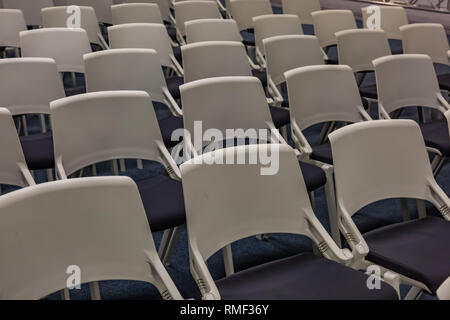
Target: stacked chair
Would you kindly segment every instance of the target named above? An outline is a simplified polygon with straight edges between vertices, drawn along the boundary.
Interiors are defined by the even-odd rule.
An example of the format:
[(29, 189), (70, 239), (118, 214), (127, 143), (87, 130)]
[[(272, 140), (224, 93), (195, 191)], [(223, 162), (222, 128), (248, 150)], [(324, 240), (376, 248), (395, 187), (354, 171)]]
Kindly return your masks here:
[[(380, 30), (372, 30), (370, 7), (362, 8), (363, 28), (359, 30), (352, 10), (323, 10), (318, 0), (281, 0), (282, 14), (275, 14), (269, 0), (177, 0), (4, 0), (0, 13), (0, 186), (0, 299), (45, 299), (59, 292), (61, 299), (73, 298), (71, 289), (87, 284), (92, 300), (108, 296), (102, 281), (129, 280), (150, 283), (162, 299), (247, 300), (349, 299), (378, 300), (417, 299), (424, 291), (439, 299), (450, 299), (450, 199), (435, 179), (450, 156), (450, 106), (445, 95), (450, 91), (449, 80), (450, 51), (444, 26), (432, 23), (409, 24), (404, 8), (380, 6)], [(240, 245), (244, 240), (271, 247), (280, 234), (306, 237), (307, 250), (297, 247), (276, 257), (252, 249), (261, 261), (242, 267)], [(366, 207), (387, 199), (402, 199), (403, 221), (362, 229), (356, 218)], [(171, 267), (179, 273), (189, 269), (191, 276), (183, 276), (197, 290), (197, 294), (172, 281)], [(188, 246), (189, 264), (174, 257)], [(417, 217), (405, 204), (407, 199), (417, 200)], [(419, 109), (419, 122), (411, 118), (410, 107)], [(81, 273), (72, 286), (67, 282), (70, 273)], [(377, 113), (367, 107), (377, 101)], [(376, 289), (369, 287), (375, 272)], [(366, 83), (373, 74), (377, 83)]]

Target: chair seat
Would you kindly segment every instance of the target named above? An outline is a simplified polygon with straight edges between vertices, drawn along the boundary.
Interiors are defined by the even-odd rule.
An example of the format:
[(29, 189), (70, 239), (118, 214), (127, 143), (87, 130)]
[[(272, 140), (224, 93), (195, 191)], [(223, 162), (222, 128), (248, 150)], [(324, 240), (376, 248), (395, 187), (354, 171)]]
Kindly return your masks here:
[(440, 88), (443, 90), (450, 91), (450, 73), (446, 74), (443, 74), (438, 76), (438, 80)]
[(178, 62), (182, 65), (182, 55), (181, 48), (179, 45), (178, 47), (174, 47), (172, 48), (173, 50), (174, 56)]
[(307, 163), (299, 161), (300, 167), (302, 172), (306, 187), (309, 193), (310, 192), (311, 192), (322, 186), (326, 184), (326, 178), (325, 173), (322, 169), (317, 166)]
[(325, 144), (324, 144), (312, 147), (312, 153), (309, 158), (319, 161), (329, 164), (333, 164), (331, 145), (332, 144), (327, 143)]
[(174, 180), (167, 176), (162, 175), (142, 180), (136, 182), (139, 190), (149, 223), (150, 227), (153, 232), (161, 231), (185, 224), (185, 210), (182, 186), (181, 182)]
[(170, 93), (174, 99), (180, 99), (181, 96), (179, 87), (183, 84), (184, 84), (184, 80), (183, 77), (176, 76), (172, 76), (171, 78), (166, 79), (167, 87)]
[(166, 26), (167, 32), (170, 38), (175, 42), (177, 42), (177, 32), (175, 27), (171, 26)]
[(363, 236), (369, 247), (369, 253), (366, 259), (424, 284), (429, 288), (432, 294), (435, 294), (440, 285), (450, 276), (450, 222), (441, 218), (431, 217), (394, 224), (377, 229), (364, 234)]
[(170, 115), (166, 117), (158, 120), (164, 144), (169, 148), (173, 147), (179, 143), (179, 141), (172, 141), (171, 136), (172, 138), (172, 133), (177, 129), (183, 129), (183, 120), (181, 117), (177, 117), (172, 115)]
[(425, 141), (425, 144), (429, 147), (435, 148), (441, 152), (446, 157), (450, 156), (450, 138), (449, 133), (448, 126), (446, 121), (434, 121), (420, 124), (421, 131)]
[(253, 29), (247, 29), (249, 30), (241, 31), (241, 35), (243, 39), (243, 41), (242, 41), (245, 46), (255, 46), (255, 40), (254, 33)]
[(236, 273), (226, 278), (216, 281), (216, 285), (223, 300), (313, 300), (321, 300), (325, 299), (332, 300), (370, 300), (374, 299), (387, 300), (398, 300), (397, 292), (389, 285), (382, 283), (380, 290), (368, 290), (366, 283), (368, 277), (363, 273), (324, 258), (308, 253), (304, 253), (295, 256), (271, 262)]
[(377, 100), (378, 98), (377, 93), (377, 89), (376, 85), (368, 85), (370, 86), (359, 87), (359, 91), (361, 96), (365, 98), (368, 98)]
[(54, 168), (54, 158), (53, 139), (51, 132), (43, 133), (25, 136), (21, 136), (20, 140), (28, 168), (31, 170), (38, 170), (43, 169)]
[(253, 70), (252, 71), (252, 75), (260, 80), (264, 88), (267, 87), (267, 75), (265, 71)]
[(324, 62), (328, 65), (335, 65), (339, 64), (338, 58), (330, 57), (332, 58), (328, 57), (330, 58), (328, 59)]
[(273, 121), (274, 124), (276, 128), (280, 128), (290, 123), (290, 114), (288, 109), (270, 106), (270, 111)]

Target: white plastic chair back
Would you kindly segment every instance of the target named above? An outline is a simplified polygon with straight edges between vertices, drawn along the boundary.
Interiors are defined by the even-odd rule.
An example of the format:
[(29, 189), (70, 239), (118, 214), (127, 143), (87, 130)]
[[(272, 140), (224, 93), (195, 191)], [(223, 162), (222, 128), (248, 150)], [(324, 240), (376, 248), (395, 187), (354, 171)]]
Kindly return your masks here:
[(446, 31), (442, 24), (426, 23), (418, 23), (414, 24), (406, 25), (400, 28), (402, 34), (403, 48), (403, 52), (406, 54), (426, 54), (430, 56), (434, 63), (439, 63), (447, 65), (450, 65), (450, 58), (448, 54), (450, 49)]
[[(86, 31), (90, 42), (95, 44), (102, 45), (99, 38), (100, 31), (99, 24), (95, 11), (92, 7), (80, 7), (80, 27)], [(59, 6), (61, 7), (43, 8), (42, 11), (42, 19), (44, 28), (64, 28), (68, 27), (67, 22), (71, 14), (66, 11), (70, 7), (65, 6)]]
[[(269, 128), (268, 123), (273, 125), (271, 115), (268, 106), (263, 88), (259, 80), (253, 77), (218, 77), (200, 80), (185, 84), (180, 87), (183, 111), (184, 128), (192, 135), (194, 132), (194, 121), (201, 121), (203, 131), (210, 129), (219, 130), (225, 138), (226, 136), (226, 130), (231, 129), (256, 130)], [(209, 144), (205, 140), (204, 145)], [(199, 146), (197, 141), (196, 147)]]
[(188, 82), (206, 78), (228, 76), (252, 76), (251, 70), (246, 53), (245, 47), (241, 42), (223, 41), (207, 41), (205, 42), (199, 42), (182, 46), (182, 51), (184, 71), (184, 82)]
[(317, 11), (321, 10), (320, 0), (281, 0), (283, 12), (285, 14), (294, 14), (298, 16), (303, 24), (313, 24), (311, 13)]
[(162, 143), (162, 138), (151, 100), (148, 94), (142, 91), (108, 91), (83, 94), (62, 99), (51, 102), (53, 136), (54, 144), (56, 165), (59, 172), (63, 169), (66, 175), (70, 175), (80, 169), (99, 162), (117, 159), (137, 159), (158, 161), (159, 155), (158, 142)]
[(431, 183), (435, 184), (427, 152), (419, 126), (412, 120), (381, 120), (365, 122), (350, 125), (332, 132), (329, 136), (332, 148), (338, 206), (345, 209), (351, 216), (364, 206), (377, 201), (392, 198), (415, 198), (427, 200), (431, 199), (429, 187)]
[[(380, 29), (386, 32), (389, 39), (396, 39), (401, 40), (402, 38), (400, 30), (400, 27), (408, 24), (408, 19), (405, 8), (398, 6), (378, 6), (380, 13)], [(368, 7), (361, 8), (362, 13), (363, 27), (368, 28), (367, 22), (370, 16), (374, 14), (373, 12), (369, 13), (367, 12)]]
[(14, 47), (16, 48), (20, 47), (20, 43), (19, 32), (27, 30), (27, 28), (23, 14), (20, 10), (14, 9), (0, 9), (0, 47)]
[(120, 1), (114, 0), (114, 4), (118, 4), (137, 3), (154, 3), (158, 5), (163, 18), (166, 21), (171, 21), (169, 16), (170, 14), (170, 10), (171, 2), (168, 0), (118, 0)]
[(272, 6), (269, 0), (230, 0), (230, 10), (232, 18), (237, 22), (240, 31), (254, 28), (253, 27), (253, 17), (264, 15), (273, 14)]
[(167, 33), (165, 26), (161, 24), (149, 23), (133, 23), (131, 24), (125, 24), (108, 27), (110, 46), (111, 49), (120, 48), (142, 48), (153, 49), (157, 51), (160, 58), (161, 65), (169, 67), (173, 67), (173, 64), (169, 55), (173, 55), (173, 50), (170, 43), (170, 39)]
[[(249, 145), (217, 150), (203, 155), (199, 158), (191, 160), (181, 165), (186, 209), (188, 234), (190, 250), (191, 270), (195, 278), (203, 280), (207, 293), (219, 299), (220, 295), (205, 263), (211, 255), (229, 244), (244, 238), (260, 234), (279, 233), (300, 234), (312, 238), (314, 243), (327, 245), (329, 249), (325, 251), (325, 255), (343, 261), (346, 257), (345, 252), (338, 248), (313, 213), (304, 181), (295, 153), (289, 145)], [(273, 175), (261, 175), (265, 166), (257, 157), (263, 152), (276, 153), (279, 166), (277, 173)], [(216, 164), (215, 160), (226, 162), (230, 154), (241, 159), (255, 159), (254, 164)]]
[(0, 245), (1, 269), (0, 278), (2, 299), (39, 299), (59, 290), (67, 288), (68, 278), (75, 268), (79, 268), (82, 283), (104, 280), (135, 280), (153, 283), (161, 293), (180, 299), (181, 297), (159, 259), (136, 184), (129, 177), (93, 177), (51, 182), (38, 185), (5, 195), (0, 198), (1, 219), (0, 228)]
[(50, 114), (49, 102), (65, 97), (65, 94), (61, 77), (58, 72), (56, 64), (54, 60), (49, 58), (14, 58), (12, 59), (0, 59), (0, 74), (8, 75), (8, 79), (0, 87), (0, 106), (8, 109), (12, 115), (33, 114)]
[(440, 91), (438, 82), (431, 58), (426, 55), (420, 55), (407, 54), (403, 55), (396, 55), (384, 57), (374, 60), (375, 71), (378, 96), (378, 102), (388, 114), (400, 108), (405, 107), (420, 106), (434, 108), (443, 111), (445, 111), (439, 101)]
[(351, 68), (343, 65), (323, 65), (321, 66), (309, 66), (287, 71), (285, 74), (287, 82), (291, 120), (295, 122), (300, 130), (305, 129), (315, 124), (330, 121), (357, 122), (362, 120), (360, 112), (362, 108), (362, 103), (357, 84)]
[(53, 0), (3, 0), (3, 7), (7, 9), (19, 9), (23, 12), (27, 25), (38, 26), (42, 26), (42, 21), (41, 8), (52, 7), (54, 6)]
[(286, 81), (284, 74), (285, 72), (299, 67), (313, 65), (324, 65), (324, 57), (317, 38), (315, 36), (303, 35), (284, 35), (267, 38), (262, 41), (265, 48), (266, 56), (267, 73), (268, 75), (276, 85)]
[[(111, 24), (112, 22), (111, 6), (113, 5), (113, 1), (111, 0), (67, 0), (67, 2), (60, 5), (73, 5), (93, 7), (96, 13), (99, 22), (104, 23)], [(56, 2), (55, 5), (59, 5)]]
[(88, 92), (122, 90), (141, 90), (147, 92), (153, 101), (164, 102), (165, 99), (161, 88), (167, 86), (159, 60), (159, 56), (154, 49), (111, 49), (85, 55), (84, 58), (86, 69), (86, 87)]
[(313, 12), (312, 15), (314, 26), (315, 35), (316, 35), (322, 48), (333, 45), (337, 45), (336, 40), (335, 32), (351, 29), (357, 29), (355, 18), (353, 12), (350, 10), (320, 10), (322, 11)]
[(355, 29), (351, 30), (340, 31), (336, 33), (339, 64), (348, 65), (352, 68), (354, 72), (369, 71), (373, 71), (373, 66), (372, 61), (377, 58), (385, 56), (391, 55), (391, 51), (388, 39), (386, 33), (381, 30)]
[(0, 140), (0, 150), (3, 150), (0, 154), (0, 184), (5, 184), (24, 187), (34, 183), (31, 175), (28, 170), (19, 138), (12, 116), (8, 109), (0, 107), (0, 133), (2, 138)]
[(230, 19), (199, 19), (185, 22), (186, 38), (187, 43), (192, 43), (206, 41), (243, 41), (239, 31), (237, 24), (234, 20)]
[(115, 25), (130, 23), (163, 23), (163, 19), (158, 5), (154, 3), (129, 3), (125, 4), (120, 4), (111, 6), (112, 14), (112, 24)]
[(183, 1), (175, 3), (174, 7), (176, 23), (177, 28), (182, 36), (186, 36), (185, 26), (185, 22), (192, 20), (205, 19), (219, 19), (222, 17), (217, 4), (215, 1), (203, 1), (191, 0), (189, 1)]
[(59, 72), (73, 72), (84, 73), (84, 68), (83, 55), (92, 52), (87, 34), (84, 29), (56, 28), (46, 28), (20, 32), (20, 40), (23, 57), (44, 57), (53, 58), (57, 65)]
[(273, 14), (269, 15), (258, 16), (253, 18), (253, 22), (255, 38), (255, 44), (257, 49), (265, 56), (265, 52), (263, 44), (263, 40), (270, 37), (274, 36), (283, 35), (303, 35), (303, 31), (302, 26), (300, 19), (295, 15), (281, 14)]

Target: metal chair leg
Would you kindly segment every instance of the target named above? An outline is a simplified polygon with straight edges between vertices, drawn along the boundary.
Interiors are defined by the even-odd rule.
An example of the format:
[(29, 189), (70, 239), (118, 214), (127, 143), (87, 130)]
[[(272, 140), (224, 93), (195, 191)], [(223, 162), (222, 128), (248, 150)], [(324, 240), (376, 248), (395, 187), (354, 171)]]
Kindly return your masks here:
[(230, 276), (230, 275), (234, 274), (234, 265), (233, 261), (231, 245), (228, 245), (222, 249), (225, 270), (226, 276)]

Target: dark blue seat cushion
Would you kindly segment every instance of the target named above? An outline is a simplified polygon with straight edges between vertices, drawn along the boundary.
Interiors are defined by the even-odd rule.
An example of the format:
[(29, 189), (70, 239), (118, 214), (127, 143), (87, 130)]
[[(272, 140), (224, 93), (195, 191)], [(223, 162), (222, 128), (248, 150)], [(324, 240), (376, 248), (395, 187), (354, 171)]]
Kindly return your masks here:
[(20, 140), (27, 164), (30, 170), (36, 170), (43, 169), (54, 168), (54, 159), (53, 140), (51, 132), (43, 133), (25, 136), (21, 136)]
[(326, 178), (325, 174), (323, 170), (317, 166), (307, 163), (299, 161), (300, 166), (306, 186), (308, 192), (311, 192), (322, 186), (326, 184)]
[(433, 217), (428, 217), (421, 219), (399, 223), (387, 226), (368, 232), (363, 235), (369, 247), (369, 252), (367, 260), (385, 267), (410, 278), (425, 284), (431, 291), (433, 295), (444, 280), (445, 281), (450, 275), (450, 222), (441, 218)]
[(272, 118), (274, 124), (276, 128), (280, 128), (290, 123), (290, 114), (288, 109), (270, 106), (270, 111)]
[(162, 175), (151, 178), (142, 180), (136, 182), (142, 199), (151, 230), (154, 232), (168, 229), (185, 224), (185, 210), (182, 186), (181, 182), (174, 180), (167, 176)]
[(333, 57), (329, 57), (329, 59), (325, 60), (325, 63), (329, 65), (335, 65), (339, 64), (339, 62), (337, 58)]
[(312, 153), (309, 158), (319, 161), (329, 164), (333, 164), (332, 154), (331, 145), (328, 143), (320, 145), (319, 145), (312, 147)]
[(441, 89), (443, 90), (450, 91), (450, 73), (446, 74), (443, 74), (438, 76), (438, 81)]
[(253, 29), (249, 29), (247, 30), (241, 31), (241, 37), (242, 35), (244, 45), (249, 46), (255, 46), (254, 30)]
[(450, 156), (450, 140), (448, 126), (446, 121), (432, 121), (420, 125), (421, 130), (425, 141), (425, 144), (430, 147), (437, 149), (446, 157)]
[(265, 71), (253, 70), (252, 71), (252, 75), (260, 80), (264, 88), (267, 87), (267, 75)]
[(179, 46), (171, 48), (173, 49), (174, 56), (178, 62), (179, 62), (181, 66), (182, 64), (182, 58), (181, 47)]
[(179, 87), (183, 84), (184, 84), (184, 80), (183, 77), (175, 76), (169, 77), (171, 78), (166, 79), (167, 86), (170, 93), (174, 99), (180, 99), (181, 96)]
[(171, 148), (178, 144), (180, 142), (178, 141), (172, 141), (172, 133), (177, 129), (183, 129), (183, 118), (178, 117), (171, 115), (168, 116), (158, 120), (163, 140), (166, 147)]
[(370, 85), (366, 86), (363, 86), (359, 87), (359, 91), (361, 96), (365, 98), (368, 98), (377, 100), (378, 96), (377, 95), (377, 89), (376, 85)]
[(236, 273), (226, 278), (215, 281), (222, 299), (227, 300), (317, 300), (321, 299), (334, 300), (398, 300), (397, 292), (389, 285), (382, 283), (380, 290), (368, 290), (366, 283), (368, 277), (363, 273), (332, 261), (309, 253), (305, 253), (271, 262)]
[(280, 90), (279, 90), (283, 98), (282, 106), (288, 108), (289, 108), (289, 104), (288, 93), (287, 86), (286, 82), (282, 82), (279, 86)]
[(177, 42), (177, 35), (176, 28), (172, 26), (166, 26), (167, 32), (170, 38), (175, 42)]

